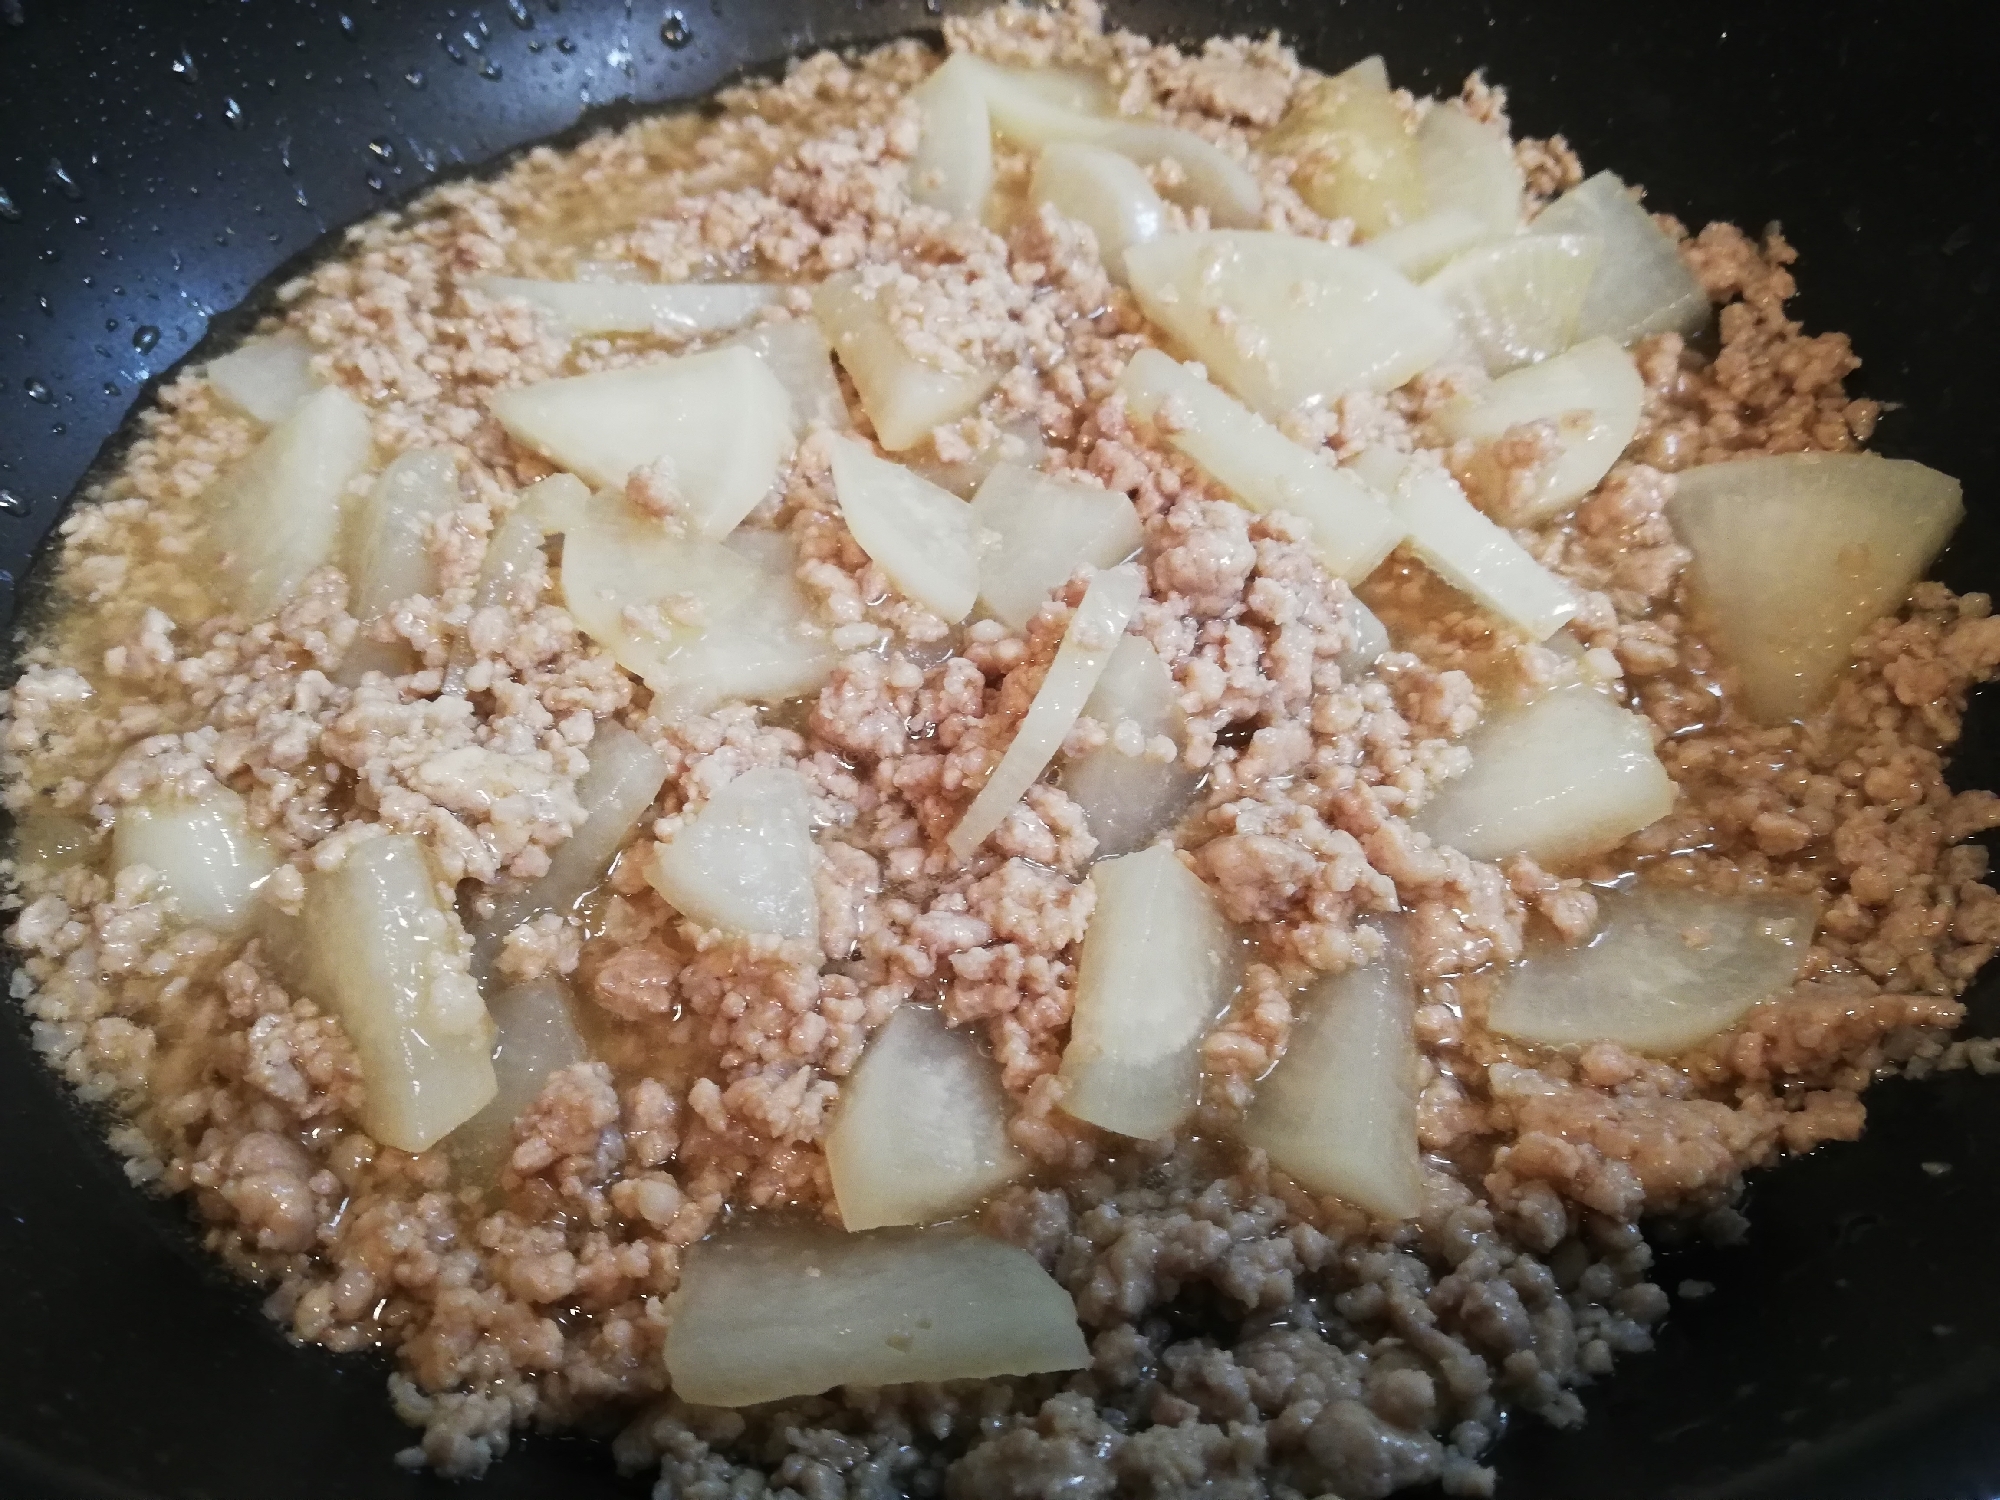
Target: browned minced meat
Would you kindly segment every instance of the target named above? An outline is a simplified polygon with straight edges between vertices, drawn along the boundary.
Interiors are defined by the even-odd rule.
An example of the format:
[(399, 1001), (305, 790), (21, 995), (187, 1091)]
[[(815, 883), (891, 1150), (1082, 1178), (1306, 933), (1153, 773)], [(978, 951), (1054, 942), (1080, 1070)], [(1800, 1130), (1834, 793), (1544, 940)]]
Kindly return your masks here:
[[(408, 647), (409, 671), (352, 683), (341, 669), (362, 633), (330, 568), (267, 621), (232, 618), (203, 592), (201, 497), (257, 435), (195, 372), (165, 389), (118, 472), (66, 520), (59, 607), (6, 698), (6, 797), (21, 823), (15, 988), (42, 1052), (86, 1100), (111, 1107), (133, 1182), (188, 1195), (216, 1253), (271, 1288), (269, 1310), (305, 1342), (397, 1350), (396, 1407), (425, 1433), (407, 1460), (476, 1475), (523, 1425), (620, 1429), (620, 1461), (659, 1468), (661, 1495), (1382, 1494), (1421, 1481), (1487, 1494), (1482, 1456), (1510, 1410), (1578, 1422), (1578, 1396), (1662, 1316), (1641, 1215), (1726, 1216), (1747, 1169), (1861, 1129), (1860, 1091), (1884, 1068), (1997, 1067), (1991, 1046), (1947, 1042), (1963, 987), (2000, 939), (2000, 911), (1971, 835), (2000, 824), (2000, 797), (1948, 792), (1942, 772), (1969, 686), (2000, 668), (2000, 619), (1933, 584), (1869, 633), (1832, 706), (1803, 726), (1751, 726), (1693, 622), (1665, 506), (1677, 468), (1743, 453), (1856, 448), (1879, 413), (1843, 390), (1853, 351), (1786, 318), (1793, 251), (1713, 224), (1681, 245), (1720, 310), (1715, 354), (1663, 335), (1639, 347), (1647, 419), (1624, 459), (1572, 515), (1516, 536), (1578, 591), (1577, 657), (1529, 642), (1398, 555), (1365, 588), (1399, 646), (1370, 673), (1345, 674), (1347, 588), (1317, 565), (1295, 520), (1249, 514), (1127, 416), (1114, 381), (1150, 331), (1080, 225), (1022, 213), (1003, 233), (912, 206), (905, 181), (917, 125), (905, 95), (935, 59), (907, 42), (857, 60), (812, 56), (780, 82), (726, 92), (715, 119), (642, 121), (358, 227), (335, 258), (284, 290), (279, 321), (312, 342), (316, 372), (368, 404), (380, 453), (433, 446), (459, 458), (467, 497), (431, 537), (440, 586), (373, 629)], [(1147, 594), (1135, 626), (1174, 671), (1202, 790), (1174, 839), (1255, 951), (1235, 1006), (1205, 1043), (1206, 1093), (1188, 1132), (1142, 1148), (1070, 1120), (1059, 1081), (1096, 842), (1057, 783), (1039, 784), (968, 866), (941, 847), (1035, 694), (1082, 590), (1075, 580), (1017, 635), (989, 621), (955, 630), (895, 592), (841, 523), (822, 443), (810, 436), (753, 522), (791, 535), (802, 589), (847, 654), (814, 700), (776, 714), (740, 705), (673, 721), (571, 622), (546, 570), (503, 604), (474, 609), (481, 561), (517, 490), (548, 472), (487, 414), (489, 395), (533, 380), (639, 362), (680, 346), (654, 338), (569, 339), (472, 285), (483, 274), (569, 276), (581, 260), (622, 261), (659, 280), (736, 274), (800, 283), (867, 266), (912, 351), (1011, 371), (975, 415), (939, 430), (914, 460), (961, 472), (1004, 433), (1040, 430), (1047, 469), (1130, 496), (1144, 523)], [(836, 1394), (740, 1412), (685, 1407), (667, 1388), (663, 1309), (687, 1250), (731, 1207), (833, 1214), (821, 1138), (844, 1079), (887, 1016), (919, 999), (990, 1047), (1036, 1176), (987, 1206), (985, 1227), (1031, 1251), (1074, 1296), (1093, 1364), (1074, 1375)], [(120, 807), (160, 789), (227, 783), (287, 861), (265, 899), (296, 906), (306, 872), (378, 828), (419, 835), (473, 913), (482, 892), (540, 874), (579, 816), (573, 789), (598, 726), (614, 720), (648, 739), (670, 771), (662, 798), (580, 920), (540, 919), (505, 938), (501, 973), (569, 976), (599, 1060), (559, 1071), (520, 1119), (496, 1190), (458, 1183), (443, 1148), (410, 1157), (357, 1127), (358, 1064), (337, 1022), (282, 986), (261, 948), (180, 923), (143, 869), (111, 870), (105, 832)], [(1483, 1028), (1486, 974), (1537, 933), (1576, 942), (1597, 922), (1592, 882), (1640, 869), (1657, 881), (1810, 895), (1824, 913), (1797, 987), (1681, 1059), (1523, 1047)], [(1380, 955), (1382, 914), (1400, 911), (1420, 976), (1426, 1209), (1398, 1226), (1300, 1190), (1229, 1130), (1287, 1041), (1303, 985)], [(1413, 834), (1406, 816), (1466, 760), (1459, 742), (1485, 710), (1585, 672), (1649, 717), (1679, 792), (1672, 815), (1582, 868), (1482, 863)], [(1076, 6), (952, 22), (951, 43), (1005, 61), (1094, 68), (1128, 108), (1198, 131), (1259, 175), (1269, 228), (1343, 240), (1252, 147), (1309, 75), (1275, 39), (1157, 47)], [(792, 765), (811, 784), (820, 829), (820, 944), (721, 938), (682, 921), (641, 875), (650, 846), (737, 774)], [(1295, 433), (1345, 456), (1370, 442), (1433, 446), (1429, 416), (1479, 374), (1450, 366), (1385, 397), (1350, 396)], [(1502, 522), (1547, 452), (1546, 433), (1443, 455)], [(1533, 205), (1579, 180), (1577, 156), (1561, 139), (1517, 144)], [(1504, 124), (1504, 95), (1475, 78), (1465, 107)], [(1001, 151), (1001, 193), (1019, 192), (1027, 161)]]

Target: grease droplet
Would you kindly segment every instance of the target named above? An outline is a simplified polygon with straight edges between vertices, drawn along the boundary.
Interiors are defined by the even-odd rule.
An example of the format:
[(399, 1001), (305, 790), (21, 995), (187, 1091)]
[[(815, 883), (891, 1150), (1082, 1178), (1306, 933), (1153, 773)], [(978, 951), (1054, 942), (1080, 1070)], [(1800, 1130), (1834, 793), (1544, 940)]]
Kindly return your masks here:
[(157, 346), (161, 336), (160, 328), (150, 325), (141, 325), (132, 336), (133, 347), (140, 353), (147, 353)]
[(371, 171), (366, 174), (364, 181), (371, 191), (379, 194), (384, 191), (385, 185), (383, 178), (377, 172)]
[(24, 515), (28, 509), (27, 503), (10, 490), (0, 488), (0, 512), (9, 515)]
[(411, 88), (421, 90), (426, 86), (427, 80), (424, 71), (419, 68), (412, 68), (404, 74), (405, 81)]
[(576, 49), (576, 44), (570, 37), (565, 36), (557, 38), (557, 47), (559, 52), (566, 54), (574, 53)]
[(23, 391), (32, 400), (40, 404), (52, 404), (53, 398), (52, 393), (47, 383), (37, 377), (29, 377), (23, 384)]
[(393, 143), (386, 137), (375, 137), (368, 142), (367, 149), (378, 160), (386, 164), (395, 162), (396, 152)]
[(171, 64), (171, 71), (185, 82), (192, 83), (198, 80), (198, 70), (190, 51), (185, 46)]
[(51, 158), (47, 170), (49, 179), (61, 192), (65, 198), (71, 201), (81, 200), (84, 195), (81, 189), (59, 159)]
[(122, 390), (115, 382), (105, 381), (102, 388), (106, 396), (115, 398), (122, 395)]
[(11, 222), (18, 222), (22, 216), (20, 211), (4, 187), (0, 187), (0, 220)]
[(500, 81), (503, 77), (503, 70), (497, 62), (489, 61), (480, 70), (480, 77), (489, 81)]
[(241, 128), (245, 118), (245, 113), (240, 103), (234, 97), (226, 97), (222, 114), (225, 123), (234, 128)]
[(356, 31), (356, 23), (350, 15), (341, 12), (337, 17), (337, 23), (340, 30), (345, 36), (352, 37)]
[(679, 50), (685, 48), (692, 40), (692, 33), (684, 15), (678, 10), (668, 12), (660, 27), (660, 38), (670, 49)]
[(518, 29), (529, 30), (534, 27), (534, 19), (523, 0), (507, 0), (507, 7), (510, 17)]

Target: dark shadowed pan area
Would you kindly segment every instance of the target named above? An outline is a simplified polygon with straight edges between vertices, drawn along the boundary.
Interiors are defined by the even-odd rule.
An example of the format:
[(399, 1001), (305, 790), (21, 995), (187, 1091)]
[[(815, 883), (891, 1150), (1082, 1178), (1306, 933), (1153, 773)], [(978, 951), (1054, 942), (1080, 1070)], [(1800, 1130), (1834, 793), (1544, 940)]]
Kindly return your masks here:
[[(934, 26), (934, 0), (698, 0), (673, 8), (651, 0), (355, 0), (244, 5), (212, 0), (0, 0), (0, 606), (8, 611), (66, 496), (157, 377), (240, 329), (260, 286), (347, 222), (541, 138), (578, 133), (808, 50)], [(1410, 87), (1448, 89), (1480, 65), (1509, 87), (1521, 131), (1566, 134), (1591, 168), (1611, 166), (1689, 222), (1780, 220), (1800, 254), (1807, 326), (1848, 330), (1867, 364), (1851, 388), (1892, 404), (1876, 446), (1963, 477), (1971, 512), (1943, 568), (1961, 590), (2000, 583), (1993, 263), (2000, 227), (1986, 179), (1996, 148), (1976, 7), (1825, 4), (1803, 19), (1706, 0), (1650, 8), (1554, 2), (1148, 0), (1112, 7), (1113, 19), (1168, 38), (1280, 28), (1310, 62), (1331, 68), (1379, 50)], [(1497, 1453), (1502, 1496), (1952, 1500), (2000, 1491), (2000, 1282), (1991, 1265), (2000, 1219), (2000, 1082), (1964, 1074), (1872, 1092), (1868, 1135), (1759, 1180), (1743, 1247), (1670, 1253), (1660, 1281), (1713, 1281), (1715, 1295), (1677, 1311), (1659, 1345), (1589, 1397), (1590, 1426), (1566, 1436), (1523, 1427)], [(131, 1193), (96, 1129), (33, 1059), (11, 1006), (0, 1041), (0, 1495), (310, 1500), (436, 1494), (440, 1481), (395, 1471), (388, 1456), (408, 1439), (385, 1403), (377, 1364), (294, 1349), (197, 1249), (180, 1209)], [(645, 1494), (590, 1444), (527, 1440), (480, 1485), (481, 1500)], [(1972, 711), (1956, 771), (1960, 785), (2000, 787), (2000, 698)], [(1974, 1031), (2000, 1023), (1999, 974), (1969, 995)]]

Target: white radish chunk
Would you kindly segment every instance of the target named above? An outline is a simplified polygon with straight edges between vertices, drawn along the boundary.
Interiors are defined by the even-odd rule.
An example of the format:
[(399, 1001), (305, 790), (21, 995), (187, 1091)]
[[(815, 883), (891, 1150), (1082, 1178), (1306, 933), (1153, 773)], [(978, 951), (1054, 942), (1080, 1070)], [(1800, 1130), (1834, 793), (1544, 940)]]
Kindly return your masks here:
[(842, 436), (824, 439), (842, 517), (862, 550), (885, 572), (898, 590), (952, 624), (969, 614), (979, 592), (979, 546), (971, 506), (899, 464), (880, 458), (861, 442)]
[(621, 489), (634, 469), (665, 463), (687, 524), (700, 537), (726, 536), (769, 492), (796, 438), (788, 392), (762, 360), (741, 347), (722, 347), (646, 365), (541, 382), (495, 394), (488, 405), (510, 436), (597, 488)]
[(1497, 374), (1542, 360), (1569, 347), (1575, 341), (1581, 307), (1600, 256), (1601, 244), (1595, 237), (1578, 235), (1524, 235), (1467, 250), (1423, 283), (1457, 318), (1460, 330), (1489, 373)]
[(309, 396), (216, 485), (206, 500), (213, 513), (208, 528), (209, 546), (219, 555), (221, 578), (232, 605), (249, 619), (263, 619), (288, 600), (311, 572), (335, 559), (346, 489), (368, 464), (372, 442), (367, 411), (338, 387), (324, 387)]
[(1344, 677), (1352, 681), (1374, 666), (1392, 647), (1386, 626), (1368, 607), (1350, 593), (1341, 603), (1341, 613), (1352, 634), (1353, 643), (1337, 660)]
[(1493, 235), (1512, 235), (1520, 229), (1526, 181), (1505, 130), (1474, 119), (1455, 103), (1439, 103), (1428, 111), (1416, 134), (1416, 148), (1428, 206), (1432, 212), (1454, 209), (1472, 215)]
[(311, 373), (312, 346), (303, 336), (289, 329), (249, 340), (235, 350), (208, 363), (204, 372), (217, 394), (243, 414), (272, 427), (289, 417), (320, 384)]
[(1283, 1057), (1261, 1084), (1238, 1132), (1246, 1143), (1265, 1151), (1272, 1163), (1313, 1191), (1335, 1195), (1386, 1221), (1413, 1218), (1423, 1207), (1423, 1177), (1417, 1130), (1419, 1065), (1414, 1035), (1414, 994), (1404, 963), (1393, 951), (1377, 964), (1320, 979), (1302, 1000), (1303, 1018), (1295, 1027)]
[(930, 449), (903, 454), (902, 459), (914, 472), (962, 498), (971, 499), (996, 466), (1003, 462), (1024, 468), (1035, 469), (1047, 459), (1049, 448), (1038, 424), (1031, 418), (1021, 417), (994, 424), (993, 433), (966, 457), (948, 463), (938, 459)]
[(1070, 1298), (1027, 1251), (956, 1228), (885, 1229), (847, 1235), (821, 1226), (760, 1224), (755, 1215), (691, 1249), (679, 1287), (668, 1300), (664, 1357), (675, 1397), (698, 1406), (739, 1407), (851, 1385), (877, 1387), (1085, 1368), (1091, 1359)]
[(833, 360), (832, 349), (817, 322), (810, 318), (794, 318), (786, 321), (767, 323), (733, 338), (730, 343), (750, 350), (765, 362), (790, 397), (795, 425), (802, 432), (816, 424), (838, 431), (850, 430), (852, 424)]
[(1470, 769), (1438, 790), (1412, 823), (1438, 843), (1453, 846), (1475, 859), (1492, 860), (1523, 853), (1545, 864), (1578, 859), (1609, 848), (1672, 811), (1675, 790), (1654, 748), (1651, 730), (1643, 718), (1622, 708), (1592, 686), (1581, 684), (1552, 690), (1526, 706), (1497, 713), (1469, 735)]
[(984, 367), (952, 373), (920, 360), (902, 345), (877, 294), (864, 289), (855, 274), (845, 273), (825, 280), (814, 293), (814, 314), (843, 367), (851, 377), (882, 447), (896, 453), (922, 442), (936, 426), (962, 418), (980, 403), (998, 381), (1000, 372)]
[(1127, 565), (1097, 573), (1075, 610), (1050, 668), (1001, 759), (945, 843), (956, 860), (963, 863), (1002, 822), (1051, 762), (1069, 734), (1138, 607), (1144, 584), (1137, 568)]
[[(461, 499), (455, 458), (445, 451), (414, 449), (398, 455), (383, 472), (353, 518), (350, 535), (348, 571), (350, 583), (349, 609), (366, 631), (408, 599), (436, 592), (436, 572), (428, 545), (437, 521), (457, 507)], [(414, 665), (414, 653), (402, 642), (382, 642), (364, 637), (356, 641), (341, 665), (341, 679), (353, 684), (370, 669), (396, 676)]]
[(1754, 457), (1701, 466), (1679, 472), (1667, 514), (1693, 556), (1689, 575), (1716, 645), (1737, 670), (1750, 716), (1767, 725), (1799, 718), (1822, 706), (1852, 658), (1854, 645), (1872, 623), (1899, 608), (1965, 513), (1959, 481), (1918, 463), (1861, 454), (1812, 453)]
[(114, 824), (112, 858), (114, 871), (141, 865), (157, 872), (156, 894), (172, 902), (181, 920), (228, 936), (241, 931), (253, 914), (258, 890), (281, 862), (266, 837), (248, 826), (246, 803), (240, 795), (218, 783), (196, 799), (160, 797), (121, 806)]
[[(519, 491), (514, 509), (508, 518), (518, 515), (531, 524), (545, 538), (563, 534), (580, 521), (591, 498), (589, 488), (573, 474), (558, 473), (536, 481)], [(482, 592), (489, 568), (482, 562)]]
[(1596, 236), (1604, 246), (1580, 311), (1576, 331), (1578, 339), (1605, 337), (1628, 346), (1645, 337), (1669, 331), (1690, 335), (1705, 327), (1711, 313), (1710, 300), (1676, 246), (1615, 174), (1607, 171), (1593, 175), (1546, 207), (1529, 226), (1535, 233), (1582, 234)]
[(1533, 524), (1564, 514), (1595, 488), (1630, 443), (1639, 426), (1645, 398), (1645, 385), (1631, 357), (1609, 338), (1595, 337), (1547, 360), (1503, 375), (1484, 390), (1453, 400), (1436, 416), (1436, 426), (1449, 441), (1493, 442), (1518, 425), (1539, 421), (1554, 424), (1561, 450), (1515, 518), (1519, 524)]
[(1138, 550), (1144, 537), (1137, 511), (1127, 496), (1090, 485), (1053, 478), (1014, 464), (996, 464), (970, 504), (971, 521), (983, 544), (978, 569), (978, 598), (993, 615), (1018, 633), (1048, 598), (1080, 568), (1103, 569), (1124, 561)]
[(773, 704), (817, 692), (831, 674), (839, 656), (797, 580), (796, 548), (783, 534), (738, 529), (723, 546), (760, 569), (758, 586), (734, 605), (713, 615), (707, 628), (676, 652), (654, 708), (665, 717), (705, 712), (732, 698)]
[(992, 187), (994, 175), (991, 129), (985, 97), (963, 54), (947, 60), (910, 94), (919, 114), (919, 142), (908, 168), (909, 193), (914, 202), (962, 218), (978, 220)]
[(1061, 1062), (1064, 1112), (1098, 1127), (1136, 1139), (1155, 1141), (1191, 1115), (1200, 1097), (1202, 1039), (1223, 1011), (1238, 978), (1234, 940), (1208, 889), (1164, 843), (1098, 863), (1089, 874), (1098, 899), (1082, 946), (1071, 1035)]
[(705, 926), (733, 934), (764, 935), (818, 941), (818, 918), (814, 881), (817, 853), (813, 842), (811, 793), (804, 779), (794, 770), (756, 767), (729, 782), (683, 824), (671, 840), (657, 846), (645, 876), (661, 896), (686, 917)]
[(1364, 241), (1359, 248), (1391, 265), (1405, 276), (1418, 281), (1431, 275), (1461, 253), (1493, 237), (1482, 220), (1463, 209), (1446, 208)]
[(872, 1040), (854, 1073), (842, 1084), (839, 1101), (824, 1142), (830, 1178), (843, 1225), (850, 1231), (936, 1222), (970, 1211), (1000, 1186), (1026, 1172), (1027, 1162), (1007, 1138), (1007, 1101), (996, 1067), (969, 1031), (947, 1027), (936, 1011), (904, 1004)]
[(478, 289), (495, 300), (515, 299), (527, 302), (571, 335), (652, 334), (691, 337), (741, 328), (763, 309), (782, 301), (785, 288), (770, 284), (717, 282), (665, 284), (625, 281), (548, 281), (489, 276), (475, 283)]
[(1291, 180), (1308, 205), (1326, 218), (1351, 220), (1359, 236), (1372, 237), (1407, 224), (1423, 213), (1426, 199), (1414, 138), (1389, 88), (1381, 58), (1371, 57), (1338, 75), (1318, 80), (1301, 91), (1284, 118), (1258, 144), (1264, 153), (1291, 157), (1298, 163)]
[(1406, 545), (1445, 581), (1516, 626), (1539, 643), (1577, 613), (1577, 600), (1569, 585), (1543, 567), (1510, 534), (1471, 504), (1454, 478), (1433, 460), (1417, 459), (1405, 465), (1390, 499), (1390, 508), (1406, 532)]
[(1402, 384), (1446, 353), (1455, 335), (1451, 318), (1438, 304), (1373, 255), (1289, 234), (1259, 231), (1215, 231), (1164, 236), (1128, 250), (1126, 260), (1133, 290), (1147, 316), (1204, 363), (1213, 379), (1264, 416), (1275, 420), (1302, 406), (1322, 405), (1357, 387), (1384, 392)]
[(1497, 976), (1487, 1026), (1502, 1035), (1554, 1047), (1609, 1041), (1645, 1054), (1672, 1055), (1738, 1023), (1754, 1005), (1790, 988), (1796, 978), (1815, 930), (1814, 905), (1805, 898), (1764, 895), (1712, 896), (1696, 892), (1642, 886), (1633, 891), (1600, 894), (1601, 928), (1586, 944), (1573, 947), (1547, 940), (1531, 943), (1523, 959)]
[(497, 1033), (491, 1054), (497, 1089), (493, 1099), (476, 1115), (452, 1131), (445, 1141), (460, 1183), (483, 1187), (495, 1185), (514, 1148), (513, 1123), (538, 1097), (555, 1071), (589, 1059), (588, 1049), (572, 1017), (568, 987), (561, 980), (546, 978), (494, 989), (486, 1002)]
[(1126, 285), (1125, 252), (1132, 245), (1147, 242), (1165, 232), (1166, 206), (1143, 172), (1130, 158), (1104, 147), (1077, 143), (1054, 143), (1040, 151), (1028, 192), (1032, 206), (1051, 206), (1059, 215), (1083, 224), (1092, 231), (1106, 272), (1116, 284)]
[(1119, 379), (1133, 417), (1153, 425), (1169, 443), (1192, 459), (1249, 509), (1260, 513), (1285, 512), (1309, 522), (1315, 553), (1330, 572), (1351, 582), (1366, 577), (1401, 540), (1402, 528), (1380, 496), (1366, 484), (1294, 442), (1190, 368), (1151, 348), (1137, 352)]
[[(1121, 638), (1082, 713), (1102, 724), (1110, 737), (1105, 744), (1063, 764), (1060, 782), (1066, 794), (1082, 808), (1100, 859), (1141, 849), (1180, 817), (1199, 785), (1200, 774), (1182, 763), (1177, 755), (1185, 741), (1185, 717), (1174, 678), (1151, 644), (1138, 636)], [(1158, 760), (1150, 751), (1161, 736), (1173, 741), (1174, 759)], [(1122, 743), (1121, 737), (1137, 737), (1138, 746)]]

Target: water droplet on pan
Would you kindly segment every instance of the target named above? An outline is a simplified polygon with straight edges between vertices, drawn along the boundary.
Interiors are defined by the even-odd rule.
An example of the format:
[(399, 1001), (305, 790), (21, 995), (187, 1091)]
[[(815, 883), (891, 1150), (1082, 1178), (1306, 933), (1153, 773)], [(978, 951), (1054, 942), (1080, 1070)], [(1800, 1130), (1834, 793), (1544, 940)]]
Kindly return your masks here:
[(81, 200), (84, 195), (81, 189), (59, 159), (51, 158), (47, 170), (49, 179), (61, 192), (65, 198), (74, 201)]
[(660, 29), (661, 40), (671, 49), (680, 50), (689, 45), (692, 40), (692, 33), (684, 15), (678, 11), (669, 11), (662, 23)]
[(30, 377), (23, 382), (23, 390), (28, 397), (39, 404), (52, 404), (53, 398), (52, 392), (46, 382), (37, 377)]
[(224, 122), (233, 128), (241, 128), (245, 118), (245, 113), (241, 104), (234, 97), (226, 97), (224, 103), (223, 116)]
[(141, 353), (150, 352), (158, 343), (161, 336), (161, 329), (151, 325), (143, 325), (136, 329), (132, 337), (133, 348)]

